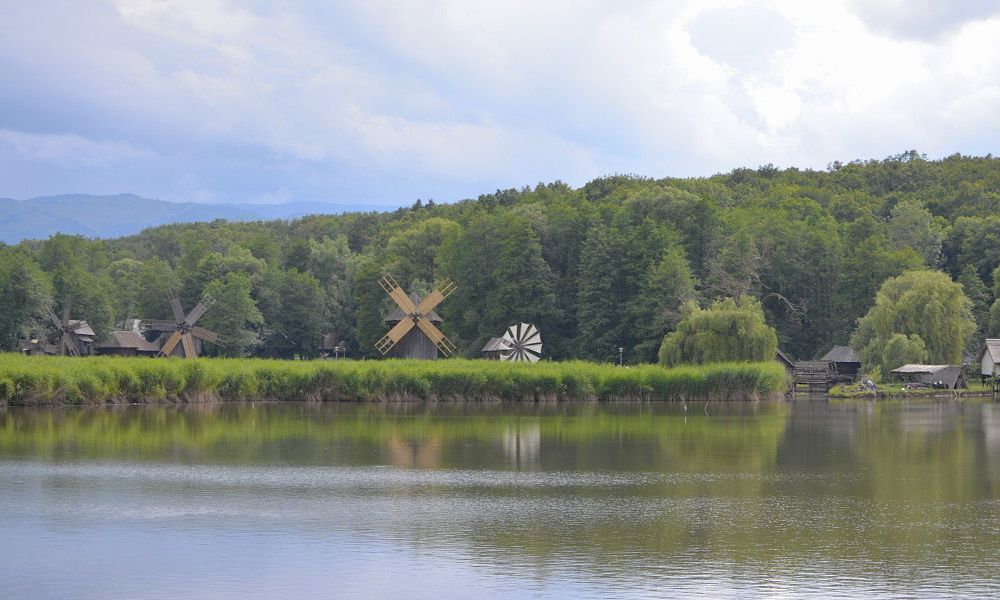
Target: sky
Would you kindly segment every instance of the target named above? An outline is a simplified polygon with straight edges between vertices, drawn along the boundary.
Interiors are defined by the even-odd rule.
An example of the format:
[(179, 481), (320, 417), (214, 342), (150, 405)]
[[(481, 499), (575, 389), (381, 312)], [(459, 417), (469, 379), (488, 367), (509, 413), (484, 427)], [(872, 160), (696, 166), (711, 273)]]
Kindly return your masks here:
[(402, 206), (420, 198), (448, 202), (506, 188), (560, 180), (576, 187), (603, 175), (624, 173), (655, 177), (701, 176), (767, 164), (823, 169), (831, 162), (884, 157), (915, 149), (933, 157), (1000, 153), (1000, 0), (771, 0), (617, 0), (401, 0), (315, 1), (193, 0), (0, 0), (0, 196), (18, 198), (65, 193), (131, 193), (173, 201), (274, 203), (298, 200)]

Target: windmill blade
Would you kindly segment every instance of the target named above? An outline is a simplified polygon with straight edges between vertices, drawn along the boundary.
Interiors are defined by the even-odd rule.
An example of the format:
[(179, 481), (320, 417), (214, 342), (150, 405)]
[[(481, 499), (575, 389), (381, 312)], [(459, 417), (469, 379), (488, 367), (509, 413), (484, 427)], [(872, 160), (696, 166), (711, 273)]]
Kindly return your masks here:
[(185, 358), (197, 358), (197, 350), (193, 339), (189, 333), (183, 333), (181, 336), (182, 345), (184, 352)]
[(183, 308), (179, 300), (176, 296), (172, 296), (170, 300), (170, 304), (175, 320), (179, 322), (184, 320), (185, 316), (184, 313)]
[(184, 320), (184, 324), (190, 326), (195, 324), (207, 311), (215, 302), (214, 298), (211, 296), (206, 294), (203, 298), (191, 311)]
[(534, 325), (525, 323), (520, 323), (509, 328), (502, 338), (502, 343), (509, 348), (501, 353), (501, 361), (537, 363), (541, 356), (542, 343), (540, 333)]
[(220, 343), (221, 337), (219, 334), (199, 326), (192, 326), (190, 329), (190, 334), (205, 341), (212, 343)]
[(417, 319), (416, 324), (424, 333), (437, 347), (445, 357), (449, 356), (455, 351), (456, 347), (440, 330), (429, 321), (425, 319)]
[(64, 331), (62, 334), (63, 353), (72, 356), (79, 356), (80, 354), (79, 350), (72, 336), (69, 332)]
[(181, 341), (182, 333), (181, 331), (174, 331), (164, 343), (160, 350), (160, 354), (164, 356), (170, 356), (177, 345)]
[(384, 336), (375, 345), (376, 348), (383, 356), (414, 327), (414, 320), (410, 318), (405, 318), (398, 323)]
[(413, 315), (418, 313), (416, 305), (410, 299), (402, 289), (390, 275), (386, 274), (378, 281), (382, 287), (406, 315)]
[(417, 313), (422, 316), (425, 315), (435, 308), (438, 304), (454, 292), (457, 287), (449, 278), (444, 278), (429, 295), (422, 300), (416, 310)]
[(49, 314), (50, 318), (57, 331), (61, 331), (63, 327), (62, 322), (53, 310), (50, 307)]
[(162, 332), (175, 331), (181, 328), (181, 326), (178, 322), (159, 320), (142, 320), (142, 326), (151, 331), (158, 331)]

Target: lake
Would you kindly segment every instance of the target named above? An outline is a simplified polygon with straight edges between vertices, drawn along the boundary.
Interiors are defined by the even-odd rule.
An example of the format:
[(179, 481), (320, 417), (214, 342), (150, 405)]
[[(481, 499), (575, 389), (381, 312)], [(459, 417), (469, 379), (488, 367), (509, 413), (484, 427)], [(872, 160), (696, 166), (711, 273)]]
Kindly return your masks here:
[(926, 402), (828, 402), (641, 404), (238, 404), (37, 409), (11, 408), (0, 411), (0, 596), (15, 598), (215, 598), (336, 597), (392, 598), (629, 597), (769, 598), (774, 597), (1000, 597), (1000, 404), (989, 401)]

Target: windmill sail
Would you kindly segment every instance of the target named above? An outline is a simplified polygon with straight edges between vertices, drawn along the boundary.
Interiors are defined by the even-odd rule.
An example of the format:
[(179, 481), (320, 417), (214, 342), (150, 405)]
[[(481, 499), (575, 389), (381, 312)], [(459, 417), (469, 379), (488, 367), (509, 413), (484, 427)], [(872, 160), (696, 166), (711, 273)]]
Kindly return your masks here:
[(507, 348), (501, 351), (500, 355), (501, 361), (537, 363), (541, 356), (542, 343), (540, 333), (534, 325), (526, 323), (519, 324), (510, 326), (500, 341)]

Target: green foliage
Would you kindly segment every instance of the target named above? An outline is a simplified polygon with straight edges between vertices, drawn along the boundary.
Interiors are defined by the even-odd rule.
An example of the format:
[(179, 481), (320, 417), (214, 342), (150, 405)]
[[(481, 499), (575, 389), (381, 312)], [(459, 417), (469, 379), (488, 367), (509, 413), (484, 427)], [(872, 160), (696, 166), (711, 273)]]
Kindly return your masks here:
[(252, 359), (166, 359), (103, 357), (29, 357), (17, 354), (0, 354), (0, 399), (15, 405), (170, 401), (217, 398), (223, 400), (342, 400), (349, 401), (462, 399), (467, 400), (583, 400), (604, 399), (683, 400), (687, 399), (752, 400), (783, 392), (788, 382), (783, 368), (774, 361), (758, 363), (723, 363), (667, 369), (654, 365), (627, 368), (584, 362), (543, 362), (535, 365), (459, 359), (436, 361), (283, 361)]
[(967, 339), (973, 332), (974, 324), (971, 312), (972, 304), (963, 291), (962, 286), (940, 271), (920, 270), (910, 271), (886, 281), (877, 292), (875, 304), (859, 322), (851, 341), (852, 347), (860, 349), (864, 367), (868, 368), (882, 363), (886, 347), (895, 334), (915, 335), (926, 345), (927, 359), (934, 364), (960, 364)]
[(716, 301), (707, 309), (701, 309), (695, 302), (687, 302), (682, 309), (683, 316), (676, 330), (665, 337), (659, 351), (659, 362), (665, 365), (675, 365), (687, 363), (700, 364), (733, 361), (760, 361), (773, 360), (777, 349), (777, 337), (774, 330), (765, 321), (763, 310), (759, 302), (747, 296), (743, 296), (736, 300), (729, 298)]
[(878, 365), (879, 373), (889, 373), (894, 369), (904, 365), (913, 363), (920, 364), (925, 364), (928, 358), (928, 350), (919, 335), (906, 335), (897, 332), (891, 336), (881, 348), (881, 354), (877, 357), (867, 355), (879, 348), (873, 345), (866, 346), (862, 354), (862, 360), (865, 364)]
[(13, 349), (19, 336), (28, 332), (36, 321), (43, 321), (48, 318), (47, 309), (51, 304), (52, 296), (51, 285), (47, 276), (32, 258), (21, 252), (10, 250), (0, 246), (0, 351)]
[[(989, 331), (989, 314), (998, 295), (982, 294), (995, 284), (994, 272), (1000, 262), (1000, 158), (955, 156), (933, 162), (912, 151), (880, 160), (834, 163), (825, 172), (768, 166), (694, 179), (656, 179), (619, 175), (597, 179), (576, 190), (560, 182), (503, 190), (448, 204), (425, 202), (391, 212), (309, 216), (291, 221), (186, 223), (153, 228), (134, 236), (106, 241), (63, 235), (0, 250), (0, 273), (21, 272), (19, 285), (1, 290), (0, 347), (11, 347), (19, 331), (32, 328), (45, 311), (72, 296), (74, 318), (85, 318), (102, 334), (125, 318), (169, 318), (169, 296), (176, 291), (187, 308), (234, 276), (246, 278), (263, 323), (228, 318), (223, 336), (257, 335), (264, 343), (254, 351), (269, 356), (312, 355), (324, 332), (346, 340), (354, 357), (375, 357), (372, 344), (385, 333), (384, 316), (393, 306), (376, 281), (389, 272), (409, 291), (426, 291), (438, 278), (450, 277), (459, 287), (439, 308), (443, 329), (464, 356), (477, 356), (482, 345), (514, 322), (532, 321), (543, 330), (546, 358), (614, 361), (621, 346), (627, 363), (651, 362), (665, 334), (677, 327), (680, 303), (695, 297), (704, 302), (745, 295), (758, 299), (784, 350), (796, 357), (815, 356), (849, 339), (883, 282), (917, 268), (939, 267), (962, 285), (973, 304), (977, 327), (967, 346), (973, 348)], [(24, 313), (14, 295), (30, 288), (36, 306)], [(935, 343), (920, 333), (932, 357)], [(1000, 334), (1000, 316), (996, 316), (992, 334)], [(252, 349), (250, 338), (237, 346)]]

